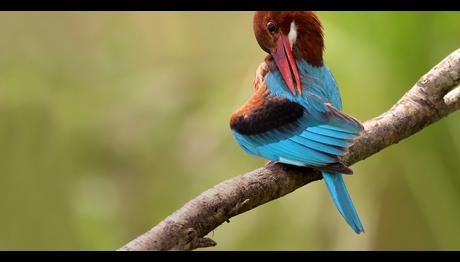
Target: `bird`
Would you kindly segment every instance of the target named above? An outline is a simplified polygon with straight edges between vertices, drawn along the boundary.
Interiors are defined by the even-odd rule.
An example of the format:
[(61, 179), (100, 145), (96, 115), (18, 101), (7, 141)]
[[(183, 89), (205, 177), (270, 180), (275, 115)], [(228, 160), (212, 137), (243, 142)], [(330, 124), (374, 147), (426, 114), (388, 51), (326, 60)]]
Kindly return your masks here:
[(231, 133), (243, 150), (252, 155), (266, 159), (270, 162), (311, 168), (320, 171), (332, 200), (339, 212), (356, 234), (364, 233), (364, 229), (346, 186), (343, 174), (354, 174), (351, 169), (341, 162), (341, 156), (348, 150), (354, 138), (364, 130), (363, 125), (358, 120), (342, 111), (342, 101), (336, 80), (323, 60), (324, 45), (323, 28), (318, 16), (312, 11), (256, 11), (253, 17), (253, 30), (259, 46), (268, 54), (257, 69), (253, 83), (254, 93), (245, 104), (232, 113), (230, 120)]

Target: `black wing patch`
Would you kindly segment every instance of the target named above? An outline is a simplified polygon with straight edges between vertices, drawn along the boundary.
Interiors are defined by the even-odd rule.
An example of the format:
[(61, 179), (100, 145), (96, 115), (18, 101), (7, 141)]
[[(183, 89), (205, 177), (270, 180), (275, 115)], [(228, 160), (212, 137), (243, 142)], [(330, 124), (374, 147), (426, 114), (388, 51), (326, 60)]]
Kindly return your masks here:
[(249, 107), (248, 114), (235, 116), (230, 123), (230, 127), (237, 132), (243, 135), (254, 135), (259, 134), (282, 127), (295, 122), (297, 120), (302, 117), (305, 112), (304, 108), (300, 105), (287, 99), (280, 97), (276, 97), (272, 95), (263, 95), (261, 105)]

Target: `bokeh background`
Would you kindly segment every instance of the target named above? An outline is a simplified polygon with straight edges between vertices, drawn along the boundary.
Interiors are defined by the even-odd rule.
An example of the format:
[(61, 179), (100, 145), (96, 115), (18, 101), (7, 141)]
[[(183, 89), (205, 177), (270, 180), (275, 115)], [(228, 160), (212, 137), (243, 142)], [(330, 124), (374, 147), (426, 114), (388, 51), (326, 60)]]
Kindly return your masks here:
[[(254, 72), (265, 55), (255, 41), (252, 30), (252, 12), (27, 12), (0, 13), (0, 250), (114, 250), (144, 232), (201, 192), (224, 180), (259, 167), (266, 162), (245, 154), (232, 138), (228, 125), (230, 114), (251, 95)], [(210, 250), (445, 250), (460, 249), (460, 113), (457, 112), (417, 134), (353, 166), (356, 175), (345, 178), (366, 230), (365, 235), (355, 235), (336, 211), (322, 182), (315, 182), (288, 195), (234, 218), (209, 234), (219, 244)], [(345, 111), (363, 121), (372, 118), (389, 109), (420, 77), (449, 53), (460, 47), (460, 12), (317, 12), (324, 25), (326, 45), (325, 60), (340, 85)]]

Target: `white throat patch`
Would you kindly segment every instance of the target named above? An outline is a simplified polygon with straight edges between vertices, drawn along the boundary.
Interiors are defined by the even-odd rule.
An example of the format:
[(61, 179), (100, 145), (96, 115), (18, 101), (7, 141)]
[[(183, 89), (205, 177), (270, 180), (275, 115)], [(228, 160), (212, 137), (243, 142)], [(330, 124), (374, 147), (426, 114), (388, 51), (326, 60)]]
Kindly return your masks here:
[(296, 41), (297, 37), (297, 33), (296, 26), (294, 21), (292, 21), (290, 26), (290, 30), (288, 34), (288, 38), (291, 46), (291, 50)]

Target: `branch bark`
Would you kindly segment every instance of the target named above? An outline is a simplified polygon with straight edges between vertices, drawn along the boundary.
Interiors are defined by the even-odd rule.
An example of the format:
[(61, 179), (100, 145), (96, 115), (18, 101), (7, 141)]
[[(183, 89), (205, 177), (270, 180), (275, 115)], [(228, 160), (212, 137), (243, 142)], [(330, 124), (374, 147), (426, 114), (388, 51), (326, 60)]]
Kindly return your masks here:
[[(321, 173), (307, 168), (303, 168), (280, 164), (272, 164), (225, 181), (204, 192), (183, 206), (147, 232), (123, 246), (118, 250), (191, 250), (202, 247), (207, 247), (217, 245), (212, 239), (204, 236), (232, 217), (241, 214), (258, 206), (283, 196), (311, 182), (322, 179)], [(385, 148), (410, 136), (460, 108), (460, 74), (460, 48), (449, 55), (419, 80), (391, 109), (379, 116), (364, 123), (365, 131), (357, 138), (342, 159), (345, 164), (349, 166), (374, 154)]]

